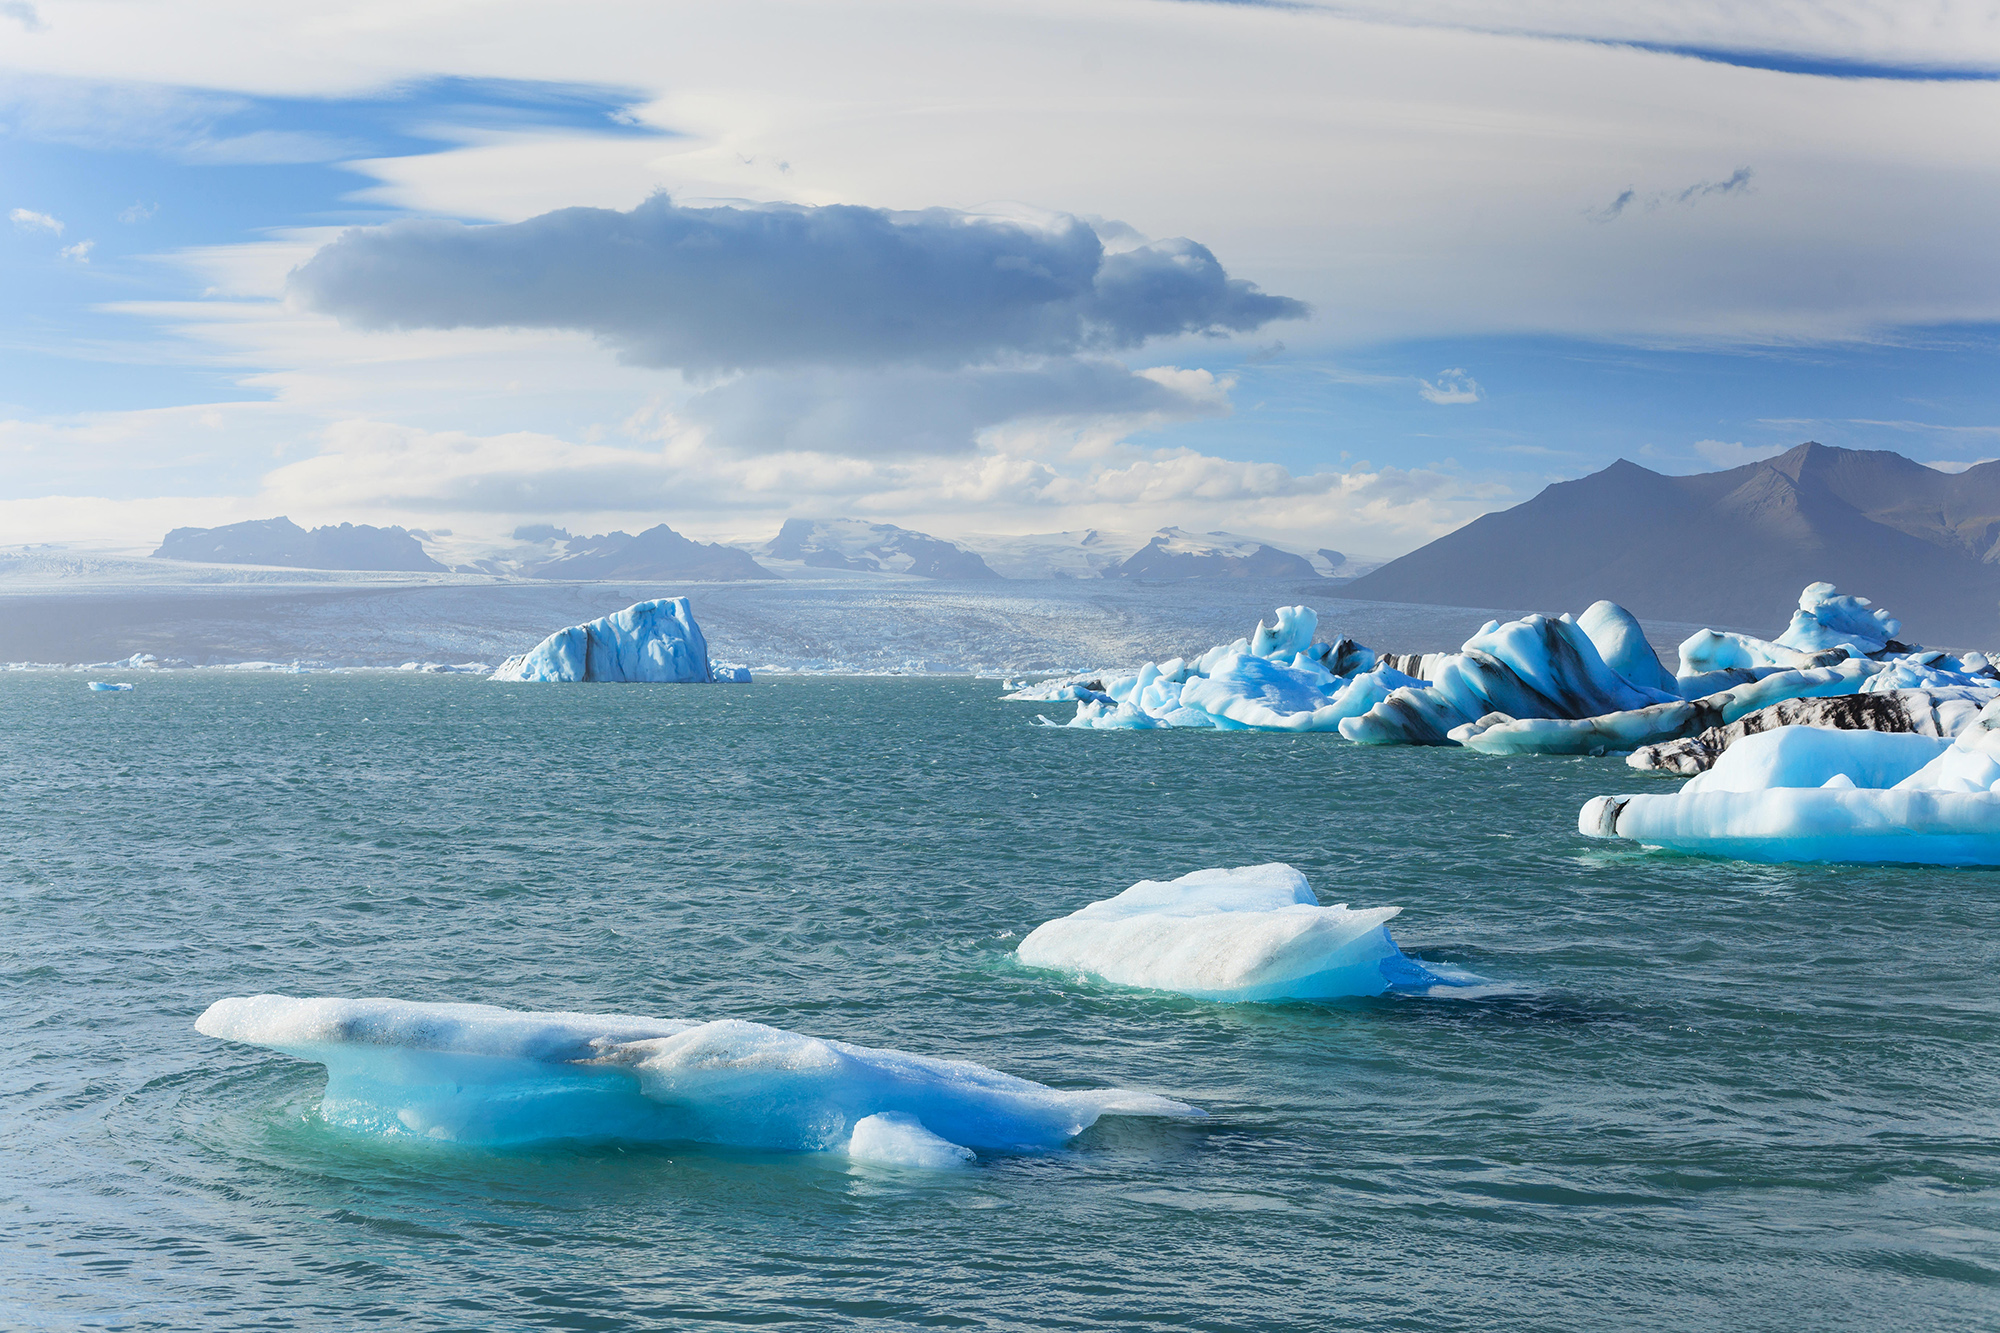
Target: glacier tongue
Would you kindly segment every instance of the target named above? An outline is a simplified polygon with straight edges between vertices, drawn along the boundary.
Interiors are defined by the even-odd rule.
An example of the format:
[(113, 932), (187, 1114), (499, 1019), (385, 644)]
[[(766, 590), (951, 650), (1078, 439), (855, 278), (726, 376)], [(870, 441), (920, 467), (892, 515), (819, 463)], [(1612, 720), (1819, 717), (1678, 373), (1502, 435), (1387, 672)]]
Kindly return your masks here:
[(1287, 864), (1273, 863), (1253, 867), (1199, 870), (1169, 882), (1146, 881), (1036, 928), (1017, 948), (1017, 958), (1027, 966), (1087, 975), (1119, 985), (1175, 992), (1196, 998), (1229, 1002), (1378, 995), (1392, 989), (1417, 989), (1464, 982), (1434, 974), (1402, 953), (1383, 926), (1402, 909), (1390, 906), (1351, 911), (1345, 904), (1321, 907), (1303, 875)]
[(685, 596), (637, 603), (611, 615), (553, 633), (527, 654), (509, 658), (491, 676), (496, 681), (660, 683), (748, 682), (749, 671), (736, 667), (716, 668), (709, 660), (707, 643)]
[(1119, 1089), (1063, 1091), (975, 1064), (824, 1040), (741, 1020), (690, 1022), (620, 1015), (521, 1012), (481, 1005), (263, 995), (218, 1000), (196, 1021), (197, 1030), (211, 1037), (263, 1046), (327, 1067), (321, 1113), (328, 1122), (362, 1132), (492, 1146), (559, 1140), (687, 1141), (772, 1150), (847, 1151), (867, 1160), (934, 1166), (963, 1159), (949, 1149), (1030, 1150), (1056, 1148), (1106, 1114), (1186, 1116), (1201, 1112), (1165, 1097)]

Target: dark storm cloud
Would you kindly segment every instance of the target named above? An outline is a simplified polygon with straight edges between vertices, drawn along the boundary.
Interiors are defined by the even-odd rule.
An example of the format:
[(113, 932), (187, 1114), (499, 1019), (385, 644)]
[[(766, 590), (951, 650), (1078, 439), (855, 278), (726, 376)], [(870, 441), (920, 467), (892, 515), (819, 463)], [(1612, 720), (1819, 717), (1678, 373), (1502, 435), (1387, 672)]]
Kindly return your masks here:
[(1096, 230), (1077, 218), (1046, 229), (943, 209), (903, 212), (851, 206), (734, 206), (682, 208), (661, 194), (627, 212), (571, 207), (505, 226), (411, 220), (347, 232), (292, 274), (291, 290), (309, 305), (363, 328), (537, 327), (588, 331), (635, 363), (709, 374), (760, 369), (920, 366), (952, 368), (1019, 359), (1126, 350), (1161, 336), (1246, 332), (1309, 312), (1303, 304), (1230, 277), (1208, 248), (1183, 238), (1108, 254)]

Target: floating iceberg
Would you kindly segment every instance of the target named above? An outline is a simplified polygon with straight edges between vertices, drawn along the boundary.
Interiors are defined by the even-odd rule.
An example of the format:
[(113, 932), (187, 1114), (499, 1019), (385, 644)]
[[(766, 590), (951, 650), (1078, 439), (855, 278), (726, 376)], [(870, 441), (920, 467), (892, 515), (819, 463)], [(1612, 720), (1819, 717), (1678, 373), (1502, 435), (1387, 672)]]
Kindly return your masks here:
[(92, 681), (88, 683), (88, 690), (95, 692), (122, 692), (134, 689), (134, 684), (127, 682), (112, 682)]
[(1306, 607), (1279, 608), (1276, 625), (1196, 657), (1149, 664), (1130, 675), (1008, 697), (1080, 699), (1069, 727), (1132, 730), (1183, 727), (1275, 731), (1335, 731), (1351, 741), (1373, 744), (1463, 745), (1489, 754), (1597, 754), (1630, 751), (1704, 734), (1783, 701), (1905, 689), (1956, 692), (1971, 700), (2000, 694), (2000, 670), (1978, 652), (1955, 657), (1898, 643), (1899, 621), (1822, 582), (1805, 589), (1790, 626), (1777, 641), (1705, 629), (1680, 644), (1680, 674), (1668, 674), (1634, 616), (1612, 602), (1598, 601), (1577, 617), (1533, 615), (1507, 623), (1489, 622), (1456, 653), (1400, 656), (1372, 651), (1347, 639), (1316, 643), (1317, 616)]
[(481, 1005), (264, 995), (216, 1001), (196, 1022), (197, 1030), (211, 1037), (263, 1046), (326, 1066), (328, 1078), (320, 1112), (329, 1123), (367, 1133), (496, 1146), (555, 1140), (687, 1141), (772, 1150), (843, 1151), (867, 1161), (930, 1166), (961, 1163), (967, 1150), (1038, 1150), (1061, 1145), (1106, 1114), (1189, 1116), (1203, 1113), (1165, 1097), (1120, 1089), (1062, 1091), (974, 1064), (822, 1040), (738, 1019), (698, 1023), (633, 1016), (522, 1012)]
[[(1987, 703), (2000, 696), (2000, 684), (1959, 685), (1879, 691), (1872, 688), (1890, 672), (1883, 671), (1867, 680), (1861, 693), (1821, 697), (1795, 697), (1748, 713), (1695, 734), (1634, 749), (1625, 762), (1640, 771), (1664, 771), (1690, 776), (1707, 770), (1725, 750), (1743, 738), (1787, 726), (1807, 726), (1845, 730), (1863, 730), (1953, 738), (1970, 726)], [(1718, 710), (1718, 717), (1726, 717), (1729, 710)]]
[(749, 682), (750, 671), (741, 667), (716, 668), (709, 660), (706, 639), (694, 618), (686, 596), (637, 603), (611, 615), (552, 634), (529, 653), (507, 659), (491, 676), (496, 681), (659, 683)]
[(1587, 803), (1579, 813), (1579, 831), (1587, 836), (1630, 839), (1644, 845), (1751, 860), (2000, 865), (2000, 700), (1994, 701), (1955, 740), (1912, 732), (1857, 731), (1793, 725), (1742, 737), (1676, 793), (1599, 796)]
[(1466, 983), (1435, 973), (1403, 954), (1384, 927), (1401, 909), (1394, 906), (1352, 910), (1344, 904), (1321, 907), (1303, 875), (1289, 865), (1274, 863), (1246, 868), (1201, 870), (1168, 882), (1141, 881), (1119, 894), (1037, 927), (1017, 948), (1017, 959), (1027, 966), (1087, 975), (1119, 985), (1175, 992), (1201, 999), (1231, 1002), (1380, 995), (1392, 989), (1415, 990)]

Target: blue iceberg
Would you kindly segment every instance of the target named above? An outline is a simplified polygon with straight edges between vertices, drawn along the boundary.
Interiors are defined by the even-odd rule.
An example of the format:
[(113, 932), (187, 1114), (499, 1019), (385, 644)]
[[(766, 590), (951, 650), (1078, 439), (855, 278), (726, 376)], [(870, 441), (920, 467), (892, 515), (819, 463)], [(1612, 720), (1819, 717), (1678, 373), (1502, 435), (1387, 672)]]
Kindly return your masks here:
[(368, 1134), (493, 1147), (562, 1140), (681, 1141), (771, 1150), (835, 1152), (892, 1165), (947, 1166), (966, 1161), (971, 1150), (1032, 1151), (1058, 1147), (1105, 1115), (1192, 1116), (1202, 1112), (1166, 1097), (1121, 1089), (1059, 1090), (971, 1063), (851, 1045), (739, 1020), (695, 1022), (622, 1015), (516, 1011), (483, 1005), (262, 995), (216, 1001), (195, 1023), (205, 1036), (266, 1047), (327, 1067), (327, 1086), (319, 1109), (326, 1122)]
[(122, 692), (134, 690), (134, 684), (127, 682), (113, 682), (91, 681), (88, 685), (88, 689), (93, 692)]
[(1628, 839), (1641, 845), (1756, 861), (2000, 865), (2000, 700), (1995, 700), (1955, 738), (1904, 732), (1856, 731), (1793, 724), (1738, 739), (1676, 793), (1599, 796), (1586, 803), (1578, 815), (1579, 831), (1589, 837)]
[(1391, 990), (1426, 990), (1437, 985), (1467, 985), (1467, 977), (1437, 973), (1402, 953), (1384, 926), (1402, 910), (1395, 906), (1353, 910), (1344, 905), (1321, 906), (1303, 875), (1287, 864), (1273, 863), (1252, 867), (1200, 870), (1168, 882), (1142, 881), (1114, 896), (1037, 927), (1017, 948), (1017, 959), (1026, 966), (1087, 976), (1118, 985), (1173, 992), (1199, 999), (1234, 1002), (1380, 995)]
[(742, 667), (718, 667), (709, 660), (707, 643), (685, 596), (637, 603), (611, 615), (553, 633), (528, 653), (507, 659), (491, 676), (497, 681), (645, 683), (749, 683), (750, 673)]

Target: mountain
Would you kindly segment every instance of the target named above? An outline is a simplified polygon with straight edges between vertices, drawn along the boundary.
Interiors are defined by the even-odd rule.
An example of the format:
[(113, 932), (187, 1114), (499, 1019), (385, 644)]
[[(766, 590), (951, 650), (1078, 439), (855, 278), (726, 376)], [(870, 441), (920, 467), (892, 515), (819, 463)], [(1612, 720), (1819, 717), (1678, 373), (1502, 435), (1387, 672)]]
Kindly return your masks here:
[(2000, 461), (1982, 464), (1957, 475), (1942, 473), (1893, 452), (1848, 450), (1807, 442), (1775, 458), (1715, 473), (1670, 478), (1623, 460), (1585, 478), (1551, 485), (1526, 503), (1483, 517), (1341, 588), (1340, 597), (1540, 611), (1577, 610), (1606, 597), (1643, 617), (1742, 627), (1767, 635), (1781, 630), (1806, 583), (1826, 580), (1901, 617), (1911, 641), (1966, 647), (2000, 646)]
[(977, 553), (959, 544), (895, 526), (849, 519), (825, 520), (788, 519), (777, 536), (757, 549), (757, 553), (774, 560), (793, 561), (809, 568), (903, 574), (932, 579), (989, 580), (1001, 577)]
[(1118, 564), (1106, 570), (1105, 577), (1180, 580), (1195, 578), (1320, 577), (1320, 572), (1308, 558), (1250, 538), (1222, 532), (1195, 534), (1176, 527), (1161, 528), (1145, 545)]
[(735, 547), (694, 542), (661, 523), (634, 536), (620, 531), (599, 536), (573, 537), (556, 529), (541, 527), (519, 530), (517, 538), (552, 542), (555, 556), (525, 569), (528, 576), (544, 579), (694, 579), (716, 581), (778, 578), (776, 574), (757, 563), (750, 554)]
[(964, 534), (962, 544), (979, 553), (986, 563), (1005, 579), (1079, 578), (1102, 578), (1107, 570), (1119, 564), (1144, 543), (1146, 537), (1137, 533), (1085, 529), (1055, 533), (1023, 535), (1001, 534)]
[(416, 537), (401, 527), (380, 528), (346, 523), (305, 530), (284, 516), (269, 520), (249, 521), (207, 529), (181, 528), (170, 531), (152, 558), (174, 560), (332, 570), (445, 572), (445, 567), (428, 556)]

